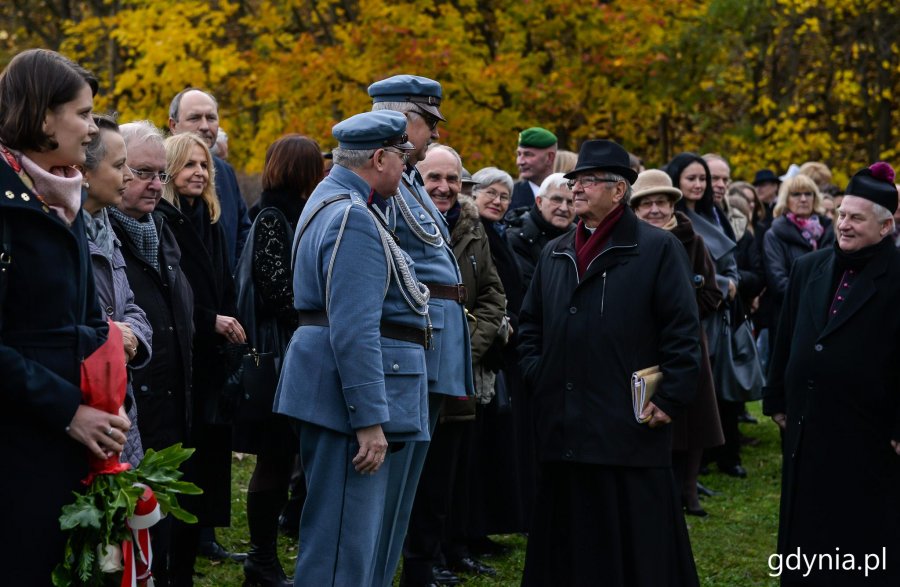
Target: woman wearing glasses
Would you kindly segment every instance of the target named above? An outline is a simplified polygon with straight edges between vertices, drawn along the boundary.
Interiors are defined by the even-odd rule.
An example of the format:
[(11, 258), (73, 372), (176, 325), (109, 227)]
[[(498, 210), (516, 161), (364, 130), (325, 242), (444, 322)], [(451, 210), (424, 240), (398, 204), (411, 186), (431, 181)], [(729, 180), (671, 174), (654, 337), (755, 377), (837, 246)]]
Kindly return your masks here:
[(200, 523), (190, 529), (198, 534), (200, 527), (228, 527), (230, 522), (231, 468), (231, 426), (226, 424), (218, 404), (226, 379), (225, 352), (228, 344), (246, 343), (245, 331), (237, 318), (234, 284), (228, 262), (224, 230), (218, 221), (221, 209), (215, 190), (213, 160), (205, 141), (193, 132), (173, 135), (165, 140), (166, 170), (171, 177), (162, 190), (164, 201), (157, 208), (172, 229), (181, 251), (181, 266), (193, 291), (194, 301), (193, 313), (192, 402), (193, 421), (192, 437), (196, 452), (192, 459), (196, 476), (195, 483), (205, 491), (190, 510), (198, 516)]
[[(765, 233), (763, 241), (767, 288), (773, 304), (773, 316), (779, 317), (793, 262), (802, 255), (832, 245), (835, 237), (832, 222), (824, 213), (822, 197), (816, 184), (809, 176), (799, 174), (786, 180), (781, 184), (773, 213), (774, 219), (770, 229)], [(777, 325), (777, 321), (771, 325), (770, 339), (776, 335), (774, 329)]]
[[(102, 309), (110, 319), (114, 320), (122, 332), (127, 361), (131, 369), (144, 367), (150, 359), (152, 330), (145, 313), (136, 303), (127, 276), (120, 242), (116, 237), (109, 219), (108, 207), (121, 203), (126, 186), (134, 179), (133, 174), (126, 164), (126, 147), (116, 122), (108, 116), (93, 116), (99, 132), (87, 147), (84, 168), (85, 187), (87, 194), (82, 211), (86, 227), (96, 289)], [(121, 459), (136, 468), (144, 456), (137, 424), (137, 413), (131, 381), (127, 387), (128, 417), (133, 423)]]

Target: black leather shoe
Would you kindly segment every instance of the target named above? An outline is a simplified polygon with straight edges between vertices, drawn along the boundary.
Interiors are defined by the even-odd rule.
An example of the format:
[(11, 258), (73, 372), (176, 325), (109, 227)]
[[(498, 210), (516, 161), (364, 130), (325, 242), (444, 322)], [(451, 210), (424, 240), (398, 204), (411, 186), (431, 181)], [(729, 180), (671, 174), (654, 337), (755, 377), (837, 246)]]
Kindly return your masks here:
[(231, 560), (237, 562), (242, 562), (248, 558), (247, 553), (243, 553), (229, 552), (217, 542), (201, 542), (198, 547), (198, 554), (206, 557), (212, 560)]
[(456, 572), (463, 572), (471, 574), (494, 576), (497, 574), (497, 570), (471, 557), (463, 557), (463, 558), (450, 562), (448, 565), (450, 569)]
[(721, 495), (721, 492), (715, 491), (706, 487), (702, 484), (698, 482), (697, 485), (697, 492), (702, 496), (711, 497)]
[(754, 424), (758, 424), (758, 420), (748, 412), (744, 412), (744, 413), (738, 416), (738, 422), (743, 423)]
[(701, 507), (695, 508), (690, 508), (685, 505), (684, 512), (688, 515), (699, 517), (706, 517), (709, 515), (707, 511)]
[(463, 583), (464, 580), (445, 567), (438, 566), (434, 566), (432, 571), (435, 582), (440, 585), (457, 585)]
[(747, 471), (740, 465), (734, 465), (729, 467), (720, 467), (720, 471), (725, 474), (729, 476), (742, 479), (747, 477)]

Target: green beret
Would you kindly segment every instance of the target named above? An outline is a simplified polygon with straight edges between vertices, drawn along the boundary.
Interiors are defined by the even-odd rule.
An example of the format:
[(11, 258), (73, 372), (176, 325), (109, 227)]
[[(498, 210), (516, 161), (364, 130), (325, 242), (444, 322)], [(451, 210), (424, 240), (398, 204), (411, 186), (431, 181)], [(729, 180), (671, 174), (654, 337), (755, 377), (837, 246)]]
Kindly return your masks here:
[(556, 144), (558, 140), (555, 134), (541, 127), (533, 127), (522, 131), (519, 135), (519, 147), (547, 148)]

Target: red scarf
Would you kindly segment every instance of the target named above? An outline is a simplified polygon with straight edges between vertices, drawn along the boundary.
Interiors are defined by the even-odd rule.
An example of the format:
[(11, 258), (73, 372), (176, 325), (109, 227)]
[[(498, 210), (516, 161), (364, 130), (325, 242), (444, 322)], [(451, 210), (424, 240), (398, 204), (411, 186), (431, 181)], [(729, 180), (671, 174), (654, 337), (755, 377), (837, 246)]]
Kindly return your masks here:
[(607, 243), (612, 231), (624, 213), (624, 205), (619, 205), (614, 209), (601, 221), (592, 234), (585, 227), (583, 220), (579, 220), (575, 237), (575, 248), (579, 280), (583, 276), (592, 260), (597, 257)]

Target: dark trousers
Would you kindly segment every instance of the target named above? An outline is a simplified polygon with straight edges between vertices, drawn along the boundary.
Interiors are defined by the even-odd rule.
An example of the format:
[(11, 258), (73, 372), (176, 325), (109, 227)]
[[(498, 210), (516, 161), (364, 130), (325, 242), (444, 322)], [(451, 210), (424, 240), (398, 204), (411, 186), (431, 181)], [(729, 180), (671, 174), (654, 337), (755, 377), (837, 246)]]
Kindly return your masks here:
[(466, 433), (472, 426), (472, 422), (443, 422), (438, 424), (433, 435), (415, 497), (404, 546), (403, 584), (411, 587), (433, 583), (432, 567), (442, 562), (441, 545), (445, 535), (456, 478), (459, 469)]

